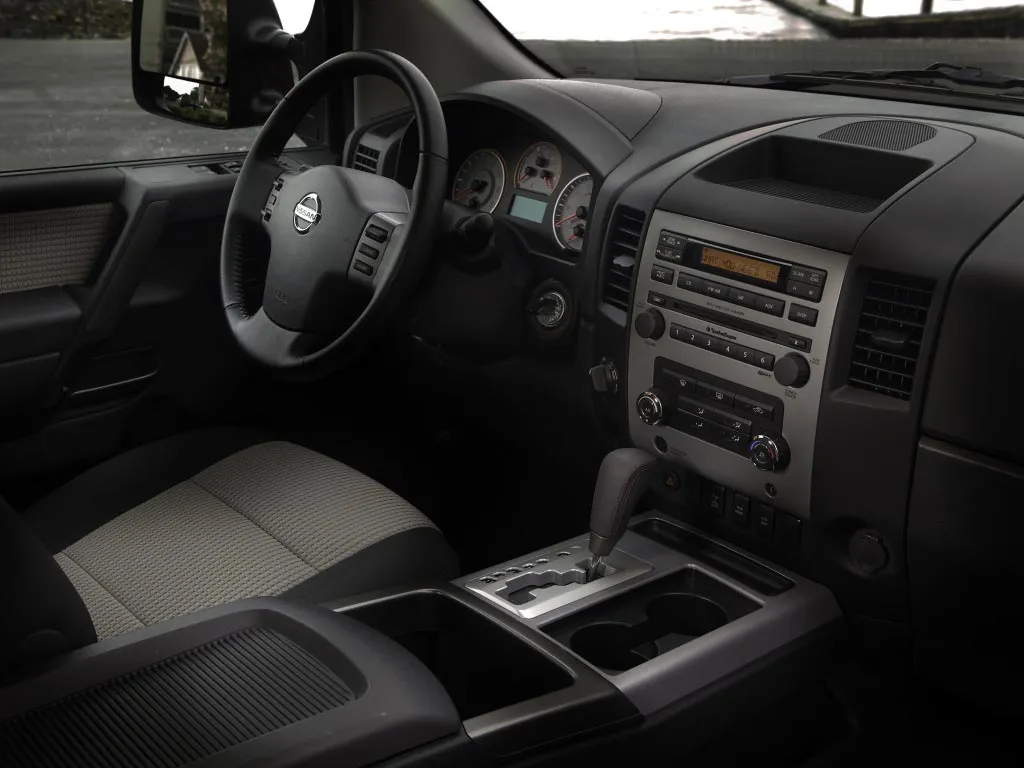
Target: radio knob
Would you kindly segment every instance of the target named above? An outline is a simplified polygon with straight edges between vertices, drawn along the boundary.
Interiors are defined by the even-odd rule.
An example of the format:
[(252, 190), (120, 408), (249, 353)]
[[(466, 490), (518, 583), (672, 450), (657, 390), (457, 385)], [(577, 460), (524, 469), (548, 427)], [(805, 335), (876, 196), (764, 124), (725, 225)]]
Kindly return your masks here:
[(652, 426), (656, 426), (662, 423), (664, 419), (664, 406), (659, 392), (655, 390), (650, 390), (642, 393), (637, 400), (636, 406), (638, 413), (643, 421), (647, 424)]
[(664, 334), (666, 326), (664, 317), (659, 310), (652, 308), (637, 315), (634, 321), (634, 327), (637, 333), (641, 338), (648, 339), (657, 340)]
[(788, 445), (783, 438), (763, 435), (757, 435), (750, 444), (748, 450), (749, 457), (756, 468), (765, 471), (777, 471), (783, 469), (788, 465), (790, 457)]
[(790, 353), (777, 360), (774, 369), (774, 376), (779, 383), (786, 387), (801, 388), (808, 382), (810, 375), (810, 367), (808, 361), (802, 355), (795, 353)]

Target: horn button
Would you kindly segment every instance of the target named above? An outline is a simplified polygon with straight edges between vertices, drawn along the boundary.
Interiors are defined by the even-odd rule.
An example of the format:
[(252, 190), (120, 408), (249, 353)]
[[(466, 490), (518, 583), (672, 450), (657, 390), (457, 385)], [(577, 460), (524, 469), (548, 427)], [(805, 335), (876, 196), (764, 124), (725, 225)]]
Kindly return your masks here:
[(335, 329), (343, 316), (345, 303), (358, 288), (349, 282), (348, 273), (354, 253), (369, 219), (375, 214), (385, 212), (408, 213), (409, 203), (405, 190), (393, 180), (346, 168), (319, 166), (293, 177), (286, 183), (272, 217), (266, 224), (271, 244), (263, 306), (267, 316), (277, 324), (292, 331), (323, 332)]

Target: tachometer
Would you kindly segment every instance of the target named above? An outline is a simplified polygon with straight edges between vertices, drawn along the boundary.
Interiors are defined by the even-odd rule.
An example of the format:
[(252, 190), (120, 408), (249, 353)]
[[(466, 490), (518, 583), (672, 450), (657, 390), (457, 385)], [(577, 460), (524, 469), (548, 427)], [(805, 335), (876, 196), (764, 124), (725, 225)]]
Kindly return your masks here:
[(553, 144), (546, 142), (540, 142), (530, 147), (523, 155), (517, 164), (515, 186), (520, 189), (544, 195), (549, 195), (557, 188), (562, 170), (562, 158), (560, 152)]
[(569, 182), (557, 199), (553, 216), (553, 227), (556, 238), (563, 247), (575, 251), (582, 250), (591, 203), (593, 188), (593, 181), (590, 174), (582, 174)]
[(481, 149), (472, 153), (461, 165), (455, 178), (452, 191), (452, 200), (466, 207), (489, 213), (493, 212), (499, 203), (505, 184), (505, 167), (503, 159), (496, 151), (489, 149)]

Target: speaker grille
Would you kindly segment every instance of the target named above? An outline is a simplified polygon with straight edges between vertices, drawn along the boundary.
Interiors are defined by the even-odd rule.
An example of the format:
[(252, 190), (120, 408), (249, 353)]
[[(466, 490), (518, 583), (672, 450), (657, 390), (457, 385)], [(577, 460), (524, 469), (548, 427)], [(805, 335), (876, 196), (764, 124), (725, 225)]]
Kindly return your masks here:
[(938, 130), (931, 126), (915, 122), (896, 120), (872, 120), (852, 123), (838, 127), (820, 134), (819, 139), (898, 152), (904, 151), (934, 138)]
[(0, 724), (0, 763), (7, 768), (26, 766), (86, 766), (90, 768), (179, 768), (294, 723), (346, 704), (355, 697), (351, 690), (324, 665), (281, 634), (261, 627), (240, 631)]

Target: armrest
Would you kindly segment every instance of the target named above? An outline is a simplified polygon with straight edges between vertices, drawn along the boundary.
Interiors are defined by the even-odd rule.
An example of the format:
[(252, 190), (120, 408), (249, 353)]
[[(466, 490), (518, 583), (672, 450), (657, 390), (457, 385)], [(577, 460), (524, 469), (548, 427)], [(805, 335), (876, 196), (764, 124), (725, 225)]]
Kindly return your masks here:
[(258, 761), (261, 766), (367, 765), (461, 732), (461, 720), (443, 687), (418, 660), (398, 644), (361, 623), (321, 608), (296, 606), (281, 600), (262, 598), (231, 603), (132, 632), (76, 651), (35, 677), (0, 690), (0, 753), (16, 755), (24, 765), (142, 764), (242, 766)]

